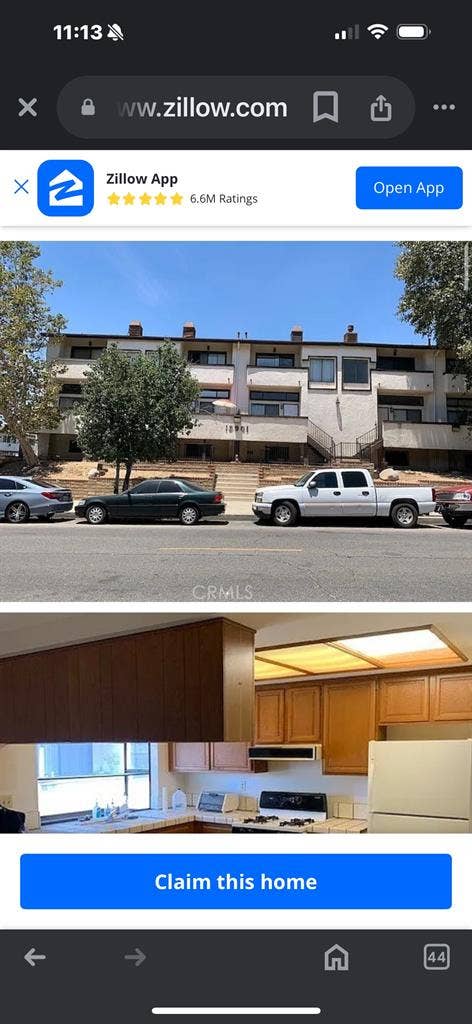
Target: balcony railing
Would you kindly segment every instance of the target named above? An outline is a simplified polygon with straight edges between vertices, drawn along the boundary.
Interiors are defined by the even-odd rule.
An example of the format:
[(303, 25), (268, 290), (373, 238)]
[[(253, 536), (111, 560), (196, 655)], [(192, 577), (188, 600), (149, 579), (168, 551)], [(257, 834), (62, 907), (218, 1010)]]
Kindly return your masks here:
[(418, 423), (383, 421), (382, 426), (382, 440), (385, 448), (397, 448), (447, 451), (451, 450), (472, 451), (472, 426), (462, 426), (445, 423), (434, 423), (424, 422)]
[(264, 387), (270, 387), (277, 388), (281, 390), (299, 389), (306, 385), (308, 372), (307, 368), (299, 367), (275, 367), (247, 366), (247, 385), (249, 388), (260, 389)]
[(433, 371), (406, 371), (396, 370), (392, 371), (382, 370), (372, 370), (372, 387), (377, 389), (382, 392), (388, 393), (397, 391), (425, 393), (433, 392), (434, 388), (434, 376)]

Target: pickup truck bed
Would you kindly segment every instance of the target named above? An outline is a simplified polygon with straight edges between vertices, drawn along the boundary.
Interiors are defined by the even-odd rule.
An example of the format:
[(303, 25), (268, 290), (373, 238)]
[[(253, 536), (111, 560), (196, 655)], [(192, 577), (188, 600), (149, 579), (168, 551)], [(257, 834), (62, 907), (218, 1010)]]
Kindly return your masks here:
[(278, 526), (294, 526), (301, 518), (330, 517), (346, 517), (387, 518), (396, 528), (407, 529), (416, 527), (419, 515), (433, 513), (435, 504), (432, 488), (426, 487), (375, 487), (369, 471), (365, 469), (330, 469), (309, 471), (294, 484), (257, 489), (252, 509), (258, 519), (268, 519)]

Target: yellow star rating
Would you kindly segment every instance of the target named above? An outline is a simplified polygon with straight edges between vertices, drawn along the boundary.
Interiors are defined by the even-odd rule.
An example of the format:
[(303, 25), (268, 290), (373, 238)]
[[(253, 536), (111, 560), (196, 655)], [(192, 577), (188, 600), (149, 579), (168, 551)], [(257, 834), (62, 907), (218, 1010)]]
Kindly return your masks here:
[(110, 206), (119, 206), (121, 205), (133, 207), (138, 201), (141, 206), (146, 206), (151, 207), (154, 200), (155, 206), (164, 206), (169, 204), (173, 206), (181, 206), (184, 201), (184, 196), (176, 191), (174, 194), (166, 194), (161, 192), (153, 196), (145, 191), (141, 194), (134, 194), (130, 192), (121, 195), (115, 192), (110, 193), (107, 198)]

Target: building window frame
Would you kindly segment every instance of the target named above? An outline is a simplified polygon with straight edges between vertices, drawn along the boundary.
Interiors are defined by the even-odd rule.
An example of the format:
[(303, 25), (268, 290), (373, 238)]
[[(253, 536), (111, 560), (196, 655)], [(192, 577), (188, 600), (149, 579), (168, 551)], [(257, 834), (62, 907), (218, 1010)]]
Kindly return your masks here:
[[(228, 353), (224, 350), (211, 350), (189, 349), (187, 356), (188, 361), (191, 365), (212, 366), (224, 366), (228, 365)], [(216, 358), (209, 358), (211, 357), (218, 357)], [(199, 358), (193, 358), (197, 356)]]
[[(313, 389), (316, 388), (337, 388), (337, 356), (324, 356), (309, 356), (308, 379), (309, 387)], [(330, 363), (332, 364), (332, 372), (329, 379), (323, 379), (323, 364)], [(321, 363), (321, 376), (320, 380), (316, 380), (312, 375), (312, 371), (315, 367), (311, 364)]]
[(255, 355), (255, 367), (270, 369), (291, 369), (295, 368), (295, 355), (291, 353), (271, 353), (257, 352)]
[[(371, 378), (370, 367), (371, 361), (369, 357), (357, 356), (342, 356), (342, 384), (343, 390), (371, 390)], [(366, 380), (347, 380), (347, 369), (352, 370), (355, 363), (362, 365), (366, 372)]]

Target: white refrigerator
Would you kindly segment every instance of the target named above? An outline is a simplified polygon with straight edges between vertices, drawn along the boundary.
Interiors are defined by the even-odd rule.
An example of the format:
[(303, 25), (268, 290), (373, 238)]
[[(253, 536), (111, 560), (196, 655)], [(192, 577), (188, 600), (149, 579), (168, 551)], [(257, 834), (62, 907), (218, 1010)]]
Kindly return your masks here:
[(472, 833), (472, 739), (462, 740), (394, 741), (373, 741), (369, 743), (368, 816), (368, 831), (374, 833)]

